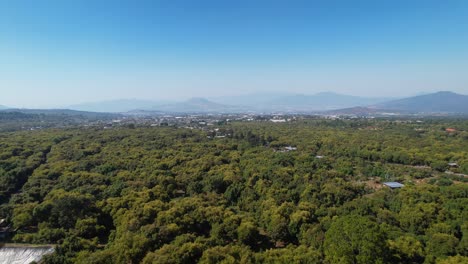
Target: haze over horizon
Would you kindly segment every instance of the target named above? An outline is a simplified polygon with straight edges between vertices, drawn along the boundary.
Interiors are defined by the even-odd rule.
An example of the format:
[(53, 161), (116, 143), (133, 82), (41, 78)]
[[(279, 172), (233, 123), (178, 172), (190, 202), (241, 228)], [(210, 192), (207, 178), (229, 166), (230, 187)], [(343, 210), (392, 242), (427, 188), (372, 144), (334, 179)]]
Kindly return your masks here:
[(208, 98), (266, 92), (283, 92), (305, 94), (328, 92), (367, 97), (401, 97), (446, 90), (468, 95), (468, 1), (447, 1), (393, 1), (386, 3), (371, 1), (315, 1), (311, 4), (304, 1), (285, 2), (275, 1), (238, 1), (234, 2), (210, 1), (141, 1), (137, 4), (132, 1), (17, 1), (0, 3), (0, 60), (7, 63), (0, 64), (0, 105), (31, 108), (60, 107), (87, 102), (133, 98), (151, 100), (183, 100), (192, 97)]

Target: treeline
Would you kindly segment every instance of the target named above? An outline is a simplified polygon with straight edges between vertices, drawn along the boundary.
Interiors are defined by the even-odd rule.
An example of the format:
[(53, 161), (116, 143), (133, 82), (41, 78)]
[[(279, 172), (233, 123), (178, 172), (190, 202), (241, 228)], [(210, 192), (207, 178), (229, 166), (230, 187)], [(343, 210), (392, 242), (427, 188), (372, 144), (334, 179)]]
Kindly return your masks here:
[(98, 123), (103, 124), (117, 118), (121, 118), (121, 116), (116, 114), (97, 113), (68, 110), (39, 110), (17, 109), (11, 109), (7, 110), (0, 110), (0, 132), (11, 132), (25, 130), (35, 130), (51, 128), (55, 128), (76, 127), (88, 124)]
[[(222, 124), (219, 129), (225, 137), (219, 138), (202, 131), (168, 127), (101, 130), (94, 128), (21, 132), (0, 134), (0, 218), (7, 218), (16, 231), (10, 239), (16, 243), (57, 243), (56, 253), (45, 258), (46, 263), (366, 263), (462, 263), (468, 261), (468, 186), (464, 174), (468, 174), (468, 154), (467, 121), (458, 121), (454, 124), (437, 120), (426, 120), (422, 123), (385, 120), (328, 121), (316, 119), (283, 124), (275, 124), (264, 122)], [(397, 179), (406, 185), (400, 191), (381, 188), (380, 181)], [(454, 127), (456, 132), (447, 133), (444, 127)], [(449, 167), (448, 162), (457, 163), (458, 167)], [(297, 148), (282, 152), (285, 146)]]

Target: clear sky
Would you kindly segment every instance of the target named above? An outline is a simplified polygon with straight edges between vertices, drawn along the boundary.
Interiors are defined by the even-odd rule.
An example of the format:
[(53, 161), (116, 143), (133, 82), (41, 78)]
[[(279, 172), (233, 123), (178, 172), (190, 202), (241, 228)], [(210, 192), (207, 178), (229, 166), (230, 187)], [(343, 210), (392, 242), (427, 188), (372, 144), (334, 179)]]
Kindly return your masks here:
[(52, 0), (0, 0), (0, 105), (23, 107), (52, 107), (84, 102), (123, 98), (160, 99), (183, 99), (194, 96), (209, 97), (267, 91), (285, 91), (310, 94), (325, 91), (365, 96), (403, 96), (442, 90), (448, 90), (468, 94), (468, 0), (396, 0), (368, 1), (350, 0), (280, 1), (270, 0), (202, 1), (114, 0), (110, 1)]

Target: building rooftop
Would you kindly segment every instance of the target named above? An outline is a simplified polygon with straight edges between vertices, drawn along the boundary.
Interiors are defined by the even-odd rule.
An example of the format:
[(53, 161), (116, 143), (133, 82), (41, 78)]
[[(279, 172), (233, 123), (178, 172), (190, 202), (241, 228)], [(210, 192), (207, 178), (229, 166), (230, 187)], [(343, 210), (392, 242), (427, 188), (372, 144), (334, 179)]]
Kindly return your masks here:
[(386, 182), (382, 183), (386, 186), (387, 186), (391, 188), (400, 188), (404, 187), (404, 185), (398, 182)]

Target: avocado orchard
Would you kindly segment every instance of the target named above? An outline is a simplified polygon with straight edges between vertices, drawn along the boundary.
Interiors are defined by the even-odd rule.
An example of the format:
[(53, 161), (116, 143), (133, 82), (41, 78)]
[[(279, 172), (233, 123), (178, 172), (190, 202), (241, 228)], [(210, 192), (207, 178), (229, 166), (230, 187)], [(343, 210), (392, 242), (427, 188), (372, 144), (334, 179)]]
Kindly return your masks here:
[[(462, 175), (468, 174), (468, 121), (426, 120), (422, 123), (381, 120), (319, 120), (284, 123), (255, 122), (222, 124), (220, 128), (230, 131), (230, 137), (209, 138), (205, 131), (168, 127), (143, 127), (110, 129), (76, 128), (0, 133), (0, 217), (8, 219), (17, 230), (10, 240), (22, 243), (57, 243), (57, 251), (45, 259), (46, 263), (343, 263), (453, 263), (468, 260), (468, 178)], [(403, 189), (373, 188), (370, 183), (377, 184), (389, 178), (406, 183)], [(448, 162), (457, 162), (460, 166), (445, 174)], [(293, 146), (298, 149), (282, 152), (274, 150), (286, 146)], [(457, 133), (446, 133), (442, 127), (457, 127)]]

